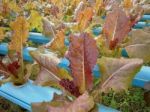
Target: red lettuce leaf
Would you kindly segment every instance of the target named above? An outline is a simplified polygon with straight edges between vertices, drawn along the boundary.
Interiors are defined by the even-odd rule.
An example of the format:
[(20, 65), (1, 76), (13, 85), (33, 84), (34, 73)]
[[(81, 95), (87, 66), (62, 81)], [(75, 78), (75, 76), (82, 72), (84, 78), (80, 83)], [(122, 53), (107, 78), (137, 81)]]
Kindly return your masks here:
[(84, 94), (80, 96), (76, 99), (74, 101), (70, 101), (65, 97), (61, 95), (62, 96), (54, 95), (54, 97), (53, 101), (49, 102), (35, 103), (32, 104), (32, 112), (89, 112), (94, 106), (94, 104), (93, 97), (89, 96), (88, 92), (85, 92)]
[(74, 78), (74, 80), (75, 84), (79, 87), (80, 93), (82, 93), (87, 89), (91, 89), (93, 84), (92, 70), (94, 66), (96, 63), (98, 55), (98, 49), (97, 51), (96, 41), (87, 33), (83, 33), (79, 35), (71, 35), (70, 40), (70, 44), (68, 52), (66, 56), (69, 60), (70, 62), (71, 72)]
[(112, 11), (107, 14), (103, 29), (103, 31), (109, 44), (109, 48), (112, 49), (114, 49), (118, 44), (118, 43), (122, 42), (122, 41), (128, 33), (129, 32), (131, 28), (130, 19), (123, 10), (123, 9), (117, 6), (115, 7), (114, 7)]
[(20, 66), (18, 56), (17, 58), (14, 54), (13, 56), (8, 56), (4, 57), (1, 61), (0, 59), (0, 69), (2, 74), (3, 72), (3, 75), (8, 75), (9, 74), (10, 75), (11, 74), (16, 77), (19, 77), (17, 76), (18, 74), (18, 73)]
[(17, 76), (18, 72), (19, 67), (20, 69), (19, 61), (15, 61), (11, 63), (7, 66), (8, 71), (14, 75), (14, 76), (19, 77)]
[(79, 88), (75, 85), (73, 81), (71, 81), (68, 79), (63, 79), (58, 83), (62, 86), (73, 95), (77, 97), (81, 95), (79, 91)]
[(84, 94), (78, 97), (75, 101), (67, 103), (63, 106), (57, 107), (52, 106), (48, 106), (48, 112), (88, 112), (93, 108), (94, 104), (93, 97), (89, 96), (89, 95), (86, 91)]
[(3, 63), (2, 62), (1, 60), (0, 62), (0, 73), (4, 75), (4, 76), (8, 76), (9, 73), (7, 69)]

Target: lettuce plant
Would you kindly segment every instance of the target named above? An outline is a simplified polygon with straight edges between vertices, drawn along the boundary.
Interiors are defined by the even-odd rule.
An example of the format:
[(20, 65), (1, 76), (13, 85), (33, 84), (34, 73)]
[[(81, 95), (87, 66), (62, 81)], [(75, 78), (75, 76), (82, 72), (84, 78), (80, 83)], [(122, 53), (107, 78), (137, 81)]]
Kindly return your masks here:
[(7, 56), (6, 56), (1, 60), (0, 61), (0, 65), (1, 73), (5, 76), (9, 78), (0, 81), (3, 82), (12, 81), (14, 84), (19, 85), (24, 84), (28, 79), (30, 75), (31, 71), (31, 65), (25, 65), (23, 61), (23, 46), (27, 40), (29, 29), (29, 25), (27, 21), (23, 16), (20, 16), (16, 18), (16, 20), (10, 23), (10, 26), (12, 30), (12, 34), (11, 41), (8, 46), (9, 46), (9, 52)]
[[(132, 28), (135, 24), (141, 17), (144, 9), (140, 8), (137, 10), (135, 10), (135, 15), (133, 16), (128, 10), (126, 11), (122, 6), (114, 5), (114, 8), (113, 6), (112, 11), (107, 12), (106, 18), (103, 26), (102, 33), (101, 35), (96, 38), (98, 47), (100, 48), (100, 51), (101, 55), (106, 56), (112, 57), (113, 56), (115, 57), (120, 56), (121, 52), (120, 53), (121, 48), (121, 44), (126, 40), (129, 32), (132, 31)], [(131, 7), (130, 11), (132, 9)], [(130, 42), (130, 37), (129, 40)]]
[[(70, 36), (70, 45), (65, 57), (69, 59), (70, 63), (70, 71), (67, 71), (57, 66), (59, 64), (60, 60), (57, 56), (52, 53), (46, 53), (46, 51), (42, 52), (37, 50), (38, 51), (31, 51), (31, 54), (33, 57), (41, 67), (41, 69), (37, 78), (35, 82), (37, 84), (48, 86), (56, 87), (62, 90), (64, 94), (61, 96), (65, 98), (63, 102), (57, 102), (61, 99), (58, 99), (58, 101), (54, 99), (51, 103), (41, 103), (41, 107), (40, 104), (33, 104), (33, 111), (41, 110), (41, 112), (45, 110), (49, 112), (54, 111), (59, 112), (66, 111), (71, 112), (75, 109), (77, 112), (81, 112), (94, 111), (94, 107), (95, 107), (92, 102), (96, 103), (100, 103), (101, 101), (101, 95), (102, 93), (106, 93), (112, 90), (114, 90), (116, 93), (119, 92), (126, 90), (130, 87), (132, 80), (137, 72), (139, 71), (143, 63), (144, 62), (140, 59), (129, 59), (119, 58), (121, 59), (103, 57), (99, 59), (98, 58), (98, 50), (96, 45), (96, 41), (87, 33), (83, 33), (79, 34), (75, 34)], [(92, 73), (93, 68), (97, 62), (101, 71), (101, 75), (100, 82), (95, 85), (93, 82), (94, 77)], [(83, 95), (88, 95), (87, 99), (81, 100), (80, 99)], [(85, 104), (86, 105), (91, 105), (87, 107), (85, 106), (81, 110), (80, 106)], [(36, 106), (38, 105), (40, 109), (39, 110)], [(45, 108), (42, 107), (44, 106)]]

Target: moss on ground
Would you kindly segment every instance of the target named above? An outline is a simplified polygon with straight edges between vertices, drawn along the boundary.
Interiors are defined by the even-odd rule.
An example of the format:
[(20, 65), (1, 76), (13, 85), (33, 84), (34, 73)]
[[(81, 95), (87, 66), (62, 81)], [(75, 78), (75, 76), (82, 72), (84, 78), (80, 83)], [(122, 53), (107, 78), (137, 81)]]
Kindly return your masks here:
[(1, 97), (0, 98), (0, 112), (26, 112), (28, 111), (15, 104)]
[[(150, 112), (150, 105), (148, 104), (147, 104), (146, 100), (150, 100), (150, 99), (146, 99), (149, 97), (145, 97), (145, 91), (143, 89), (134, 87), (135, 88), (132, 88), (125, 92), (115, 94), (114, 92), (106, 93), (108, 94), (103, 94), (102, 101), (103, 104), (107, 106), (109, 106), (116, 109), (121, 111), (122, 112)], [(148, 94), (150, 95), (150, 91)]]

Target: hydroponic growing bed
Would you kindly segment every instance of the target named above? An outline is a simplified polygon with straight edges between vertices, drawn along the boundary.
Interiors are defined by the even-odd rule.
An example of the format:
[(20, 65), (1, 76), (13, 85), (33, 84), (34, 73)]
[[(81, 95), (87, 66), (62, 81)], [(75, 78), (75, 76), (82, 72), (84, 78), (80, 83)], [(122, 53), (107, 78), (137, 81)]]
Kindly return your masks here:
[[(1, 84), (0, 91), (1, 96), (30, 111), (37, 112), (113, 112), (122, 111), (121, 109), (117, 110), (103, 105), (103, 95), (113, 92), (113, 95), (123, 92), (127, 92), (131, 86), (145, 89), (148, 94), (150, 90), (150, 67), (146, 66), (150, 61), (150, 24), (149, 5), (148, 1), (140, 1), (124, 0), (120, 1), (86, 0), (73, 0), (71, 1), (67, 0), (63, 1), (55, 0), (42, 0), (16, 1), (2, 0), (0, 3), (0, 51), (1, 56), (0, 61)], [(36, 69), (37, 75), (35, 80), (30, 80), (30, 76)], [(149, 105), (146, 110), (142, 111), (150, 111)], [(111, 106), (114, 107), (113, 103), (111, 99)], [(139, 110), (134, 109), (134, 112)]]

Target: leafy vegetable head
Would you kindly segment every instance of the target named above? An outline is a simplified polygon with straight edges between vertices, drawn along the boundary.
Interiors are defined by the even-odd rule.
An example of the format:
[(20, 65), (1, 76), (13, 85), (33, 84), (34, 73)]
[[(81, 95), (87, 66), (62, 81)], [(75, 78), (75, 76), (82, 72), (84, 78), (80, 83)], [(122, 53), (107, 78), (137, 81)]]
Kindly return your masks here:
[(121, 7), (117, 6), (115, 7), (114, 7), (112, 11), (107, 14), (105, 22), (103, 28), (104, 35), (105, 35), (110, 49), (114, 49), (118, 44), (119, 43), (121, 43), (125, 37), (129, 32), (131, 28), (130, 24), (130, 20), (128, 16), (126, 14)]
[(143, 9), (142, 8), (137, 6), (138, 7), (134, 7), (129, 10), (131, 11), (127, 11), (120, 6), (114, 5), (114, 8), (113, 6), (112, 11), (108, 12), (107, 16), (106, 14), (106, 18), (103, 28), (103, 32), (106, 38), (106, 42), (108, 43), (110, 49), (115, 49), (124, 39), (130, 31), (132, 27), (136, 24), (137, 20), (138, 22), (142, 16)]
[(29, 67), (25, 67), (23, 61), (23, 45), (26, 43), (29, 31), (29, 25), (25, 17), (21, 16), (18, 16), (15, 21), (11, 22), (10, 25), (10, 26), (12, 30), (12, 38), (10, 43), (9, 44), (9, 51), (10, 51), (8, 55), (8, 56), (1, 61), (1, 67), (2, 65), (5, 69), (5, 70), (1, 72), (4, 73), (4, 72), (8, 74), (11, 78), (11, 80), (15, 83), (22, 84), (28, 80), (30, 72), (32, 71), (27, 68)]

